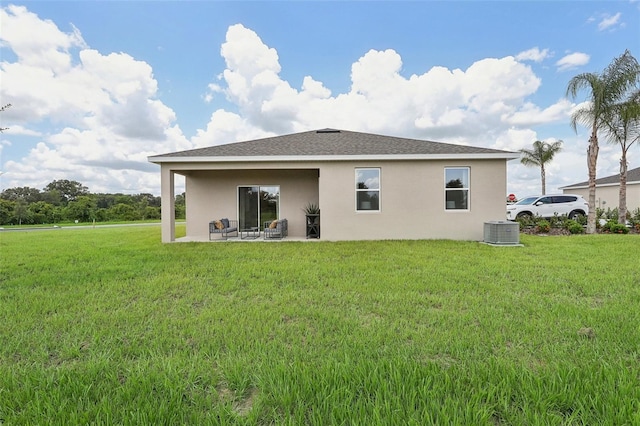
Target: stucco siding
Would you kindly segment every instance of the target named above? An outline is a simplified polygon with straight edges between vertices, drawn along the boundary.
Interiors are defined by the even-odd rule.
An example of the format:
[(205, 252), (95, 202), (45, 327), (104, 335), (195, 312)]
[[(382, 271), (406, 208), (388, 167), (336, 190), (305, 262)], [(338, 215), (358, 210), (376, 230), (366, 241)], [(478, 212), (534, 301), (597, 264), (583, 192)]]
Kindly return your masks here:
[[(333, 240), (406, 239), (443, 239), (482, 240), (484, 221), (505, 219), (506, 164), (504, 160), (472, 161), (429, 161), (329, 163), (322, 166), (320, 182), (321, 231), (322, 239)], [(380, 212), (357, 212), (355, 204), (355, 168), (381, 168)], [(466, 211), (445, 211), (445, 167), (470, 167), (470, 209)]]
[[(484, 221), (505, 220), (506, 164), (505, 159), (483, 160), (350, 161), (283, 163), (264, 163), (256, 170), (256, 164), (173, 164), (172, 171), (185, 176), (186, 190), (187, 236), (196, 239), (206, 240), (208, 236), (208, 222), (224, 217), (238, 219), (238, 187), (248, 185), (280, 185), (280, 218), (288, 218), (290, 237), (304, 237), (306, 232), (303, 208), (308, 202), (317, 202), (321, 209), (321, 240), (431, 239), (482, 240)], [(380, 212), (356, 212), (355, 168), (379, 168), (381, 173)], [(445, 210), (445, 167), (468, 167), (470, 172), (470, 198), (468, 211)]]
[(238, 219), (238, 187), (254, 185), (271, 186), (280, 186), (280, 218), (287, 218), (289, 222), (289, 234), (293, 236), (305, 236), (305, 217), (302, 209), (309, 202), (318, 202), (318, 169), (303, 169), (279, 170), (275, 169), (247, 170), (199, 170), (187, 172), (186, 181), (187, 236), (193, 238), (204, 239), (208, 237), (208, 224), (211, 220), (223, 218)]
[[(608, 208), (613, 209), (618, 207), (619, 203), (619, 185), (612, 185), (608, 186), (596, 186), (596, 207), (606, 209)], [(626, 198), (628, 211), (632, 211), (636, 209), (640, 208), (640, 183), (635, 183), (631, 184), (627, 184), (626, 190), (627, 190)], [(580, 188), (576, 189), (569, 188), (563, 189), (563, 193), (569, 193), (579, 195), (588, 201), (588, 196), (589, 192), (588, 188)]]

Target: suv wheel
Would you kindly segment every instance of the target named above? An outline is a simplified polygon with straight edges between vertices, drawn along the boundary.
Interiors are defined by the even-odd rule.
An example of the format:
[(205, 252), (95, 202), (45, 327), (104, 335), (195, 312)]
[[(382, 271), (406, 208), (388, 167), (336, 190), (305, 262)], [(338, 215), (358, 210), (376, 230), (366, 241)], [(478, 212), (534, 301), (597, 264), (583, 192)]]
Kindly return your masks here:
[(519, 212), (516, 217), (517, 219), (528, 220), (532, 218), (532, 216), (530, 212)]
[(576, 211), (574, 210), (573, 212), (572, 210), (568, 216), (568, 218), (573, 220), (577, 220), (579, 217), (584, 216), (584, 213), (580, 211)]

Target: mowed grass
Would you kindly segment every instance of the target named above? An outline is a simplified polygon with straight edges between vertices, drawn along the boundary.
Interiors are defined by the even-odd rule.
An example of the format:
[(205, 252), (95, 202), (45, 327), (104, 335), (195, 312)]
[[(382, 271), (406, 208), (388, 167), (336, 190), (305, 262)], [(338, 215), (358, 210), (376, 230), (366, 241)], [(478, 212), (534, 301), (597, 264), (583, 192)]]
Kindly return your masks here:
[(233, 243), (161, 244), (159, 227), (13, 232), (0, 233), (0, 424), (162, 424), (407, 425), (444, 424), (487, 425), (529, 424), (640, 425), (640, 237), (633, 235), (606, 235), (555, 237), (521, 236), (524, 247), (493, 247), (474, 242), (432, 241)]

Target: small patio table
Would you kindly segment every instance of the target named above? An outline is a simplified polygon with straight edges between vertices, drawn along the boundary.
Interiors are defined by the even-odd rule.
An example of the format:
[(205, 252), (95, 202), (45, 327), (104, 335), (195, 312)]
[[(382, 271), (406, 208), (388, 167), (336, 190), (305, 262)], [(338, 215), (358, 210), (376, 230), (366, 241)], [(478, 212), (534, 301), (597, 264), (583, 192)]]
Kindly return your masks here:
[(249, 228), (241, 229), (240, 232), (240, 238), (243, 239), (256, 239), (260, 237), (260, 231), (259, 227), (251, 227)]

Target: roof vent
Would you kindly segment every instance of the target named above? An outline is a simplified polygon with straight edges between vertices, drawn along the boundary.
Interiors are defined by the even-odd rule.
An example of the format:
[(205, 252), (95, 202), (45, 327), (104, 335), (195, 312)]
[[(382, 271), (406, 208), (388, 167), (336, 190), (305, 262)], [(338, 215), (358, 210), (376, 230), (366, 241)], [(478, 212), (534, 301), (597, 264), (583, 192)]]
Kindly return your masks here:
[(328, 128), (324, 128), (326, 129), (317, 130), (316, 133), (340, 133), (340, 130)]

